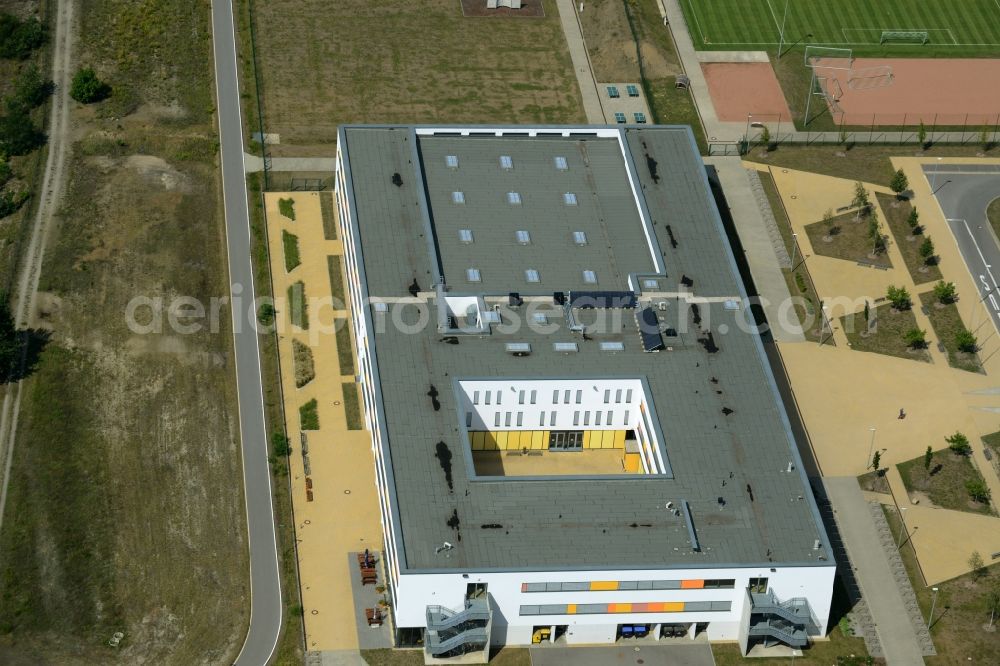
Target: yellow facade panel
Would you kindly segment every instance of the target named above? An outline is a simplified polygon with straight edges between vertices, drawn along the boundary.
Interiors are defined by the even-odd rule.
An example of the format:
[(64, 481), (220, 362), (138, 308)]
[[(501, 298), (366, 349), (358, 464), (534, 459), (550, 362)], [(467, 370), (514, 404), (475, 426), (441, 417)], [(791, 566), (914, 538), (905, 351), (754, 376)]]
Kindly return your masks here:
[(498, 434), (494, 432), (486, 432), (484, 440), (484, 450), (496, 450), (498, 447), (496, 436)]
[(590, 586), (590, 591), (611, 591), (618, 590), (619, 585), (618, 581), (591, 581)]
[(543, 435), (542, 440), (542, 450), (549, 450), (550, 440), (550, 435), (551, 435), (550, 431), (543, 431), (542, 434)]
[(545, 432), (543, 431), (534, 431), (530, 434), (532, 435), (531, 442), (531, 450), (540, 450), (544, 448), (543, 444)]
[(496, 448), (500, 450), (506, 450), (507, 446), (509, 432), (505, 431), (498, 431), (494, 433), (497, 443)]
[(614, 431), (613, 448), (624, 449), (625, 438), (626, 436), (626, 431), (622, 430), (617, 430), (619, 431)]
[(485, 439), (486, 433), (482, 431), (479, 431), (470, 433), (472, 450), (483, 450), (485, 445)]
[(583, 448), (588, 449), (592, 448), (592, 431), (586, 430), (583, 434)]

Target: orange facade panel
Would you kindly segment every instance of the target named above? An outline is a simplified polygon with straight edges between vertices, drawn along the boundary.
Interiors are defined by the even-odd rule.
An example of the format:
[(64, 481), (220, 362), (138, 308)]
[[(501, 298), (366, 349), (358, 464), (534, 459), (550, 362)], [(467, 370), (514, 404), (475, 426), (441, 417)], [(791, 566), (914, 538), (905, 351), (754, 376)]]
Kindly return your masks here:
[(700, 589), (704, 588), (704, 580), (700, 579), (691, 579), (687, 580), (681, 580), (681, 589)]
[(611, 591), (618, 590), (619, 586), (619, 581), (592, 581), (590, 584), (590, 591)]

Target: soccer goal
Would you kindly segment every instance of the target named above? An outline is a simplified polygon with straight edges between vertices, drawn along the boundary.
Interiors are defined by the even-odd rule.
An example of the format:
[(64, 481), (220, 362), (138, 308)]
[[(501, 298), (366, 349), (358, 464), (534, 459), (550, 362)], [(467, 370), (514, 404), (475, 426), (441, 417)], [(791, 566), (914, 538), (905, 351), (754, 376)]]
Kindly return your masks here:
[(829, 47), (810, 45), (805, 46), (804, 63), (806, 67), (818, 67), (830, 69), (838, 69), (851, 70), (853, 65), (853, 52), (851, 48)]
[(912, 43), (923, 45), (929, 43), (929, 32), (925, 30), (882, 30), (880, 37), (879, 45), (883, 45), (889, 42)]

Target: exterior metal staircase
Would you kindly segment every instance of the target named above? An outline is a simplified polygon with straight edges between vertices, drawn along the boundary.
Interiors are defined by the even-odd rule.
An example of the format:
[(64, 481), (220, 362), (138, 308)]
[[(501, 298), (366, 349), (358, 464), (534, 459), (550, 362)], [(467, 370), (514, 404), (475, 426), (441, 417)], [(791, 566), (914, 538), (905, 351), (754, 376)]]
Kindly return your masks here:
[(756, 593), (751, 594), (752, 604), (752, 615), (764, 614), (780, 618), (793, 625), (802, 626), (808, 635), (816, 635), (820, 633), (818, 623), (813, 615), (807, 599), (803, 598), (792, 598), (781, 602), (772, 592), (762, 594)]
[(425, 648), (430, 655), (437, 658), (453, 656), (484, 649), (489, 642), (492, 613), (486, 599), (471, 599), (466, 601), (465, 608), (459, 611), (436, 605), (428, 606), (426, 610), (426, 625)]

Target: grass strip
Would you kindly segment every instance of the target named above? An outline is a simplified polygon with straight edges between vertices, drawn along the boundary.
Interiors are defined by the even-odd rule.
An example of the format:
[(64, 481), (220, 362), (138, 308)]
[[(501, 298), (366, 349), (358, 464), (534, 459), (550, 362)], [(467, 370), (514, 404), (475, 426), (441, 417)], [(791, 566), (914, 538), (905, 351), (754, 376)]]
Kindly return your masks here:
[(282, 240), (284, 252), (284, 259), (286, 270), (289, 273), (301, 264), (299, 249), (298, 236), (282, 230)]

